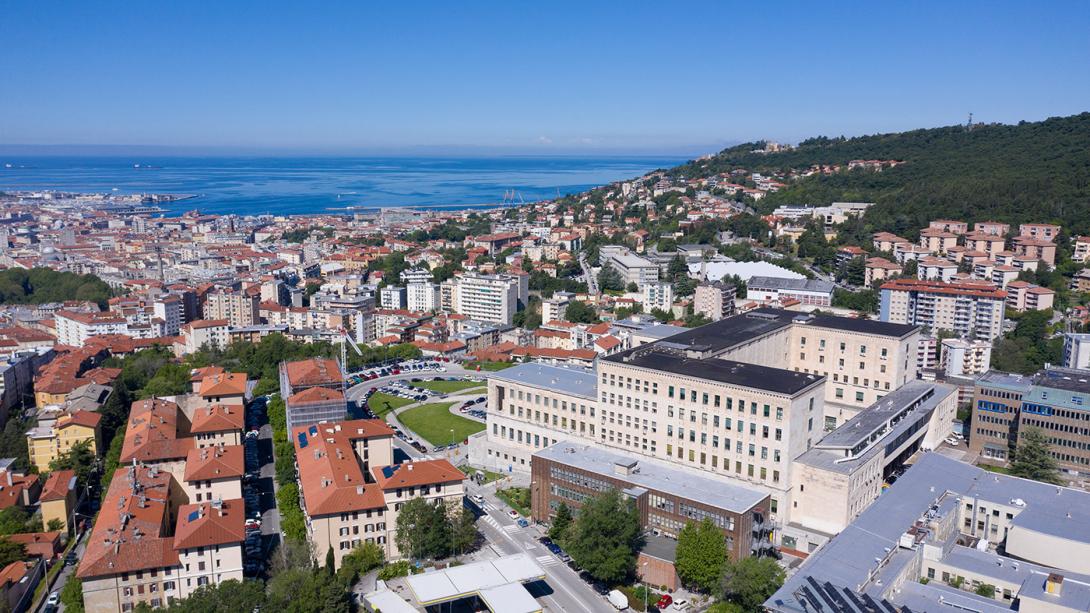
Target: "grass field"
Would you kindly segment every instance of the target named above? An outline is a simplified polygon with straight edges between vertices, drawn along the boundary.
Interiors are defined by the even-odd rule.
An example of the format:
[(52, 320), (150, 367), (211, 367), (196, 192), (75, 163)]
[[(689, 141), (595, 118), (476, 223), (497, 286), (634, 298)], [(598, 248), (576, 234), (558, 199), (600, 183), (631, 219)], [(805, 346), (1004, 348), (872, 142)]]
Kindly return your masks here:
[[(398, 419), (407, 428), (434, 446), (445, 445), (454, 442), (459, 442), (471, 435), (485, 429), (485, 424), (455, 415), (449, 412), (450, 403), (432, 403), (413, 408), (399, 414)], [(453, 428), (453, 437), (451, 432)]]
[(391, 411), (406, 405), (411, 404), (415, 401), (378, 392), (371, 396), (368, 401), (368, 405), (371, 410), (377, 417), (382, 418)]
[(507, 362), (468, 362), (461, 365), (467, 370), (471, 371), (475, 370), (477, 366), (480, 366), (481, 370), (488, 371), (498, 371), (515, 366), (515, 363)]
[(422, 388), (445, 394), (451, 393), (473, 388), (481, 388), (485, 386), (482, 382), (469, 381), (423, 381), (410, 384), (413, 387)]
[(496, 492), (497, 496), (519, 513), (524, 516), (530, 516), (530, 491), (528, 488), (514, 487), (501, 489)]

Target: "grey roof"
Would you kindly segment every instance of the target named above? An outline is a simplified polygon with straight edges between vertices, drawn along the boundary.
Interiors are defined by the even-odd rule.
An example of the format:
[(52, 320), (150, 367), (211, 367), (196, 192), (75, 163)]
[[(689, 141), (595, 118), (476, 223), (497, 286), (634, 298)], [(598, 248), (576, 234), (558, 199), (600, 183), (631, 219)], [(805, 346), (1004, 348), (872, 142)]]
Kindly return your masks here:
[[(1012, 530), (1020, 525), (1068, 539), (1090, 542), (1090, 493), (988, 472), (980, 468), (933, 453), (927, 453), (873, 504), (820, 550), (808, 558), (765, 605), (775, 611), (801, 611), (805, 609), (796, 596), (809, 578), (881, 597), (892, 583), (886, 580), (880, 585), (871, 581), (871, 572), (877, 572), (879, 578), (888, 577), (892, 569), (903, 568), (917, 551), (898, 547), (899, 537), (934, 505), (938, 505), (937, 514), (954, 513), (962, 497), (1010, 506), (1013, 498), (1020, 498), (1026, 509), (1014, 518)], [(924, 587), (916, 583), (904, 602), (911, 610), (934, 610), (918, 604), (930, 598), (934, 600), (942, 586), (933, 582)], [(901, 600), (902, 594), (886, 594), (895, 601)], [(994, 565), (1001, 556), (985, 554), (990, 556)], [(877, 560), (888, 560), (880, 570)]]
[(640, 553), (661, 560), (672, 562), (676, 561), (676, 553), (678, 542), (676, 539), (668, 538), (664, 536), (651, 535), (646, 536), (644, 545)]
[[(801, 313), (775, 309), (757, 309), (748, 313), (730, 317), (695, 328), (688, 329), (676, 335), (663, 339), (673, 344), (685, 345), (709, 355), (717, 354), (737, 345), (783, 328), (789, 325)], [(616, 359), (628, 352), (623, 352), (605, 359)]]
[[(535, 456), (593, 473), (611, 477), (648, 490), (666, 493), (739, 514), (747, 512), (766, 498), (767, 493), (748, 487), (729, 478), (712, 478), (675, 466), (642, 457), (619, 453), (588, 444), (564, 441), (538, 451)], [(636, 464), (628, 475), (617, 474), (614, 467), (618, 464)]]
[(754, 289), (786, 290), (831, 293), (835, 287), (834, 283), (813, 279), (797, 279), (782, 277), (760, 276), (753, 276), (747, 283), (747, 287)]
[[(861, 411), (855, 416), (819, 441), (818, 447), (827, 448), (852, 449), (886, 427), (890, 420), (906, 410), (914, 411), (928, 417), (940, 401), (956, 391), (953, 386), (937, 383), (915, 380), (902, 386)], [(887, 435), (895, 431), (898, 426), (915, 421), (902, 417), (898, 424), (883, 434)]]
[(492, 374), (491, 379), (558, 391), (590, 399), (595, 399), (597, 386), (595, 370), (575, 367), (556, 366), (538, 363), (524, 363)]

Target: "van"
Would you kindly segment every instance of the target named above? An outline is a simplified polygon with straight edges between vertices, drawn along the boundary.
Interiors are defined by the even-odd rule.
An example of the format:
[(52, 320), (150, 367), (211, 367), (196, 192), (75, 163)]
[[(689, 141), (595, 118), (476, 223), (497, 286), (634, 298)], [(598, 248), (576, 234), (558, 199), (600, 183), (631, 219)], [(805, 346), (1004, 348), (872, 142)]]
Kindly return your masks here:
[(618, 590), (615, 589), (610, 591), (607, 597), (608, 602), (616, 609), (620, 611), (628, 609), (628, 600), (625, 594)]

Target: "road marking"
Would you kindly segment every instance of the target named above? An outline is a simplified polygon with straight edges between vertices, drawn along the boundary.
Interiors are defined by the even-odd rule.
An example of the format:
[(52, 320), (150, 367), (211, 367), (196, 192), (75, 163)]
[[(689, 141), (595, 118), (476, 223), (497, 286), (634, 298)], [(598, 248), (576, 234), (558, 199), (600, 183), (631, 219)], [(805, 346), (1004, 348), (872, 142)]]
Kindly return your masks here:
[(559, 560), (551, 555), (544, 555), (542, 556), (538, 556), (536, 559), (539, 564), (544, 567), (551, 566), (559, 564)]

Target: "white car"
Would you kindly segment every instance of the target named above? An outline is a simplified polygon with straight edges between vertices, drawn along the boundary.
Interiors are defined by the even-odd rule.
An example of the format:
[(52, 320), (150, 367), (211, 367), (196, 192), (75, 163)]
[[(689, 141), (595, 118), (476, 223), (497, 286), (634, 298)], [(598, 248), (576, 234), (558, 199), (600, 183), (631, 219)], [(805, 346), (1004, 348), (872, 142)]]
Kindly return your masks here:
[(683, 611), (689, 609), (689, 603), (686, 599), (675, 600), (672, 606), (673, 609), (677, 611)]
[(508, 514), (511, 519), (515, 520), (519, 519), (520, 516), (518, 512), (512, 509), (508, 511)]
[(957, 439), (951, 436), (946, 439), (945, 440), (946, 443), (952, 446), (956, 446), (961, 442)]
[(484, 497), (483, 496), (478, 494), (479, 495), (475, 495), (471, 496), (471, 500), (478, 505), (483, 505), (485, 501)]
[(46, 602), (46, 606), (51, 606), (56, 607), (59, 603), (59, 592), (54, 590), (49, 596)]

